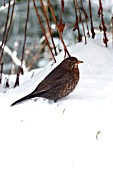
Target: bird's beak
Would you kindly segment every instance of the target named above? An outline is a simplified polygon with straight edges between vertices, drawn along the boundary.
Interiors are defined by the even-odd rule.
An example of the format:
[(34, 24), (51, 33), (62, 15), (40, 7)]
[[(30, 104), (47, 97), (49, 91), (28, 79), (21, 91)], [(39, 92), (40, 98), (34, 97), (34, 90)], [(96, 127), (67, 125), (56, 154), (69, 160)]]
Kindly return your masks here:
[(84, 63), (83, 61), (78, 60), (77, 64)]

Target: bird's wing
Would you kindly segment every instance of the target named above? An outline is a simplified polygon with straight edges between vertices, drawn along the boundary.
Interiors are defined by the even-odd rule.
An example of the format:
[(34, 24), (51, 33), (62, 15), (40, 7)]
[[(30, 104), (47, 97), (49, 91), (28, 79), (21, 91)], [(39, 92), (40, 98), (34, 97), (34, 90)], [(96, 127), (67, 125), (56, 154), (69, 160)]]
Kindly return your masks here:
[(64, 76), (67, 72), (68, 71), (64, 69), (59, 65), (53, 70), (45, 77), (44, 81), (47, 81), (48, 83), (54, 81), (58, 80), (59, 79)]
[(51, 84), (51, 89), (55, 88), (57, 86), (65, 87), (66, 83), (66, 81), (69, 81), (70, 77), (70, 75), (67, 71), (64, 76), (58, 79)]
[(40, 93), (48, 90), (52, 88), (50, 87), (54, 87), (52, 86), (57, 83), (61, 79), (67, 74), (67, 71), (63, 69), (58, 67), (56, 70), (56, 68), (45, 77), (42, 81), (32, 93), (33, 94)]
[(32, 94), (39, 93), (49, 90), (53, 85), (53, 84), (63, 77), (64, 76), (66, 76), (64, 75), (68, 72), (67, 71), (61, 68), (57, 67), (57, 70), (56, 68), (51, 72), (41, 81), (37, 87), (33, 92)]

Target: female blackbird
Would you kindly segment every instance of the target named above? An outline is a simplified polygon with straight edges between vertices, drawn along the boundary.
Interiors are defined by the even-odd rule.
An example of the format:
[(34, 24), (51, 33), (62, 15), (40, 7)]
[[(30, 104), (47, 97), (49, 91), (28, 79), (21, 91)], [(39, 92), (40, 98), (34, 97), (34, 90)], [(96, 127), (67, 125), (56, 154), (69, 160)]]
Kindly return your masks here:
[(79, 61), (77, 58), (73, 57), (69, 57), (64, 60), (53, 70), (42, 80), (33, 92), (26, 96), (14, 102), (11, 106), (12, 106), (25, 100), (37, 97), (41, 97), (54, 100), (55, 103), (58, 99), (59, 99), (64, 97), (71, 93), (75, 88), (79, 80), (79, 72), (78, 65), (79, 63), (83, 63), (83, 61)]

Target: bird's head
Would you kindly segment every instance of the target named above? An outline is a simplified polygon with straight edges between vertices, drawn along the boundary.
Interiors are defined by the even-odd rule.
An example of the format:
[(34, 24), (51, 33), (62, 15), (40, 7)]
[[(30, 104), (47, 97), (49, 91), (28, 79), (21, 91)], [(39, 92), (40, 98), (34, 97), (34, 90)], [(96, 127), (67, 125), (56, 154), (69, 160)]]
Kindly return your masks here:
[(65, 59), (62, 63), (62, 67), (67, 70), (70, 70), (78, 68), (78, 64), (82, 63), (84, 62), (79, 60), (75, 57), (69, 57)]

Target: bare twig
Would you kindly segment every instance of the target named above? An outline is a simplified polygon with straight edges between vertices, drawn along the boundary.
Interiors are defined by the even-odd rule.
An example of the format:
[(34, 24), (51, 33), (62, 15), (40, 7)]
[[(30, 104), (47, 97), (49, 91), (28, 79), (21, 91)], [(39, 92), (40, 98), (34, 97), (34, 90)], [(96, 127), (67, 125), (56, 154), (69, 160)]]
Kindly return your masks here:
[(90, 16), (91, 28), (92, 37), (94, 40), (95, 36), (95, 33), (93, 25), (92, 13), (91, 2), (90, 0), (89, 1), (89, 8)]
[(14, 86), (14, 87), (19, 86), (19, 78), (21, 70), (21, 67), (19, 67), (18, 70), (16, 80)]
[(65, 6), (64, 0), (61, 0), (61, 4), (62, 12), (64, 12), (64, 4)]
[(24, 40), (22, 52), (21, 64), (22, 65), (18, 67), (18, 70), (16, 80), (14, 87), (19, 86), (19, 79), (20, 73), (23, 74), (23, 68), (22, 68), (24, 57), (25, 46), (26, 42), (27, 32), (27, 25), (29, 17), (30, 4), (30, 0), (28, 0), (27, 13), (26, 21), (25, 26)]
[(63, 34), (64, 29), (65, 27), (65, 23), (62, 18), (62, 16), (64, 11), (64, 7), (65, 5), (64, 0), (61, 0), (61, 8), (60, 17), (59, 28), (61, 33)]
[[(12, 24), (13, 17), (15, 4), (16, 0), (14, 0), (13, 8), (12, 9), (11, 16), (9, 24), (9, 25), (8, 29), (7, 26), (9, 18), (10, 5), (9, 5), (7, 17), (5, 29), (3, 38), (1, 48), (2, 46), (1, 54), (1, 58), (0, 59), (1, 61), (4, 53), (4, 48), (6, 44), (8, 37), (9, 32)], [(9, 4), (10, 4), (10, 3), (9, 2)]]
[(64, 42), (60, 28), (54, 13), (54, 11), (51, 4), (50, 5), (50, 1), (48, 0), (48, 5), (52, 14), (53, 19), (56, 25), (59, 35), (59, 37), (63, 45), (64, 49), (64, 50), (68, 55), (70, 58), (71, 56)]
[(2, 82), (2, 77), (3, 67), (3, 63), (1, 63), (0, 66), (0, 85)]
[(76, 0), (76, 4), (78, 8), (78, 10), (80, 17), (82, 25), (84, 35), (85, 39), (85, 44), (87, 44), (86, 35), (85, 34), (85, 30), (83, 22), (81, 13), (77, 0)]
[[(107, 48), (107, 44), (108, 40), (106, 32), (107, 32), (107, 28), (104, 21), (103, 9), (101, 0), (99, 0), (99, 5), (98, 16), (101, 17), (101, 24), (99, 25), (100, 31), (103, 31), (104, 35), (103, 41)], [(101, 25), (102, 25), (102, 26), (101, 27)]]
[(28, 0), (27, 13), (25, 25), (25, 29), (24, 33), (25, 31), (24, 36), (24, 40), (22, 52), (21, 65), (21, 67), (24, 59), (24, 54), (26, 42), (27, 32), (27, 27), (29, 16), (30, 4), (30, 0)]
[(49, 24), (49, 20), (44, 7), (42, 0), (40, 0), (41, 6), (44, 13), (44, 14), (48, 28), (50, 35), (51, 40), (54, 48), (55, 54), (56, 56), (57, 54), (56, 47), (53, 39), (51, 29)]
[(2, 43), (0, 47), (1, 47), (1, 51), (0, 62), (1, 67), (0, 76), (0, 85), (2, 81), (2, 77), (3, 65), (2, 60), (4, 51), (5, 41), (6, 41), (7, 27), (9, 18), (10, 6), (10, 2), (9, 0), (9, 5), (7, 15), (5, 26), (5, 28), (3, 36)]
[(112, 29), (112, 48), (113, 46), (113, 15), (111, 19)]
[(16, 0), (14, 0), (13, 7), (12, 6), (12, 11), (10, 20), (9, 27), (8, 27), (5, 39), (5, 43), (3, 44), (6, 44), (8, 37), (8, 36), (11, 26), (13, 20), (14, 10)]
[(88, 24), (88, 14), (86, 12), (85, 8), (84, 8), (82, 0), (80, 0), (81, 2), (81, 4), (83, 11), (85, 19), (87, 30), (87, 35), (90, 37), (89, 29)]
[(76, 19), (76, 23), (75, 23), (73, 31), (75, 31), (77, 28), (78, 34), (78, 42), (81, 42), (82, 40), (82, 36), (80, 32), (79, 23), (79, 21), (77, 11), (75, 0), (73, 0), (75, 12)]
[(9, 4), (8, 8), (6, 21), (5, 25), (5, 29), (3, 35), (2, 43), (0, 47), (1, 49), (0, 64), (3, 56), (3, 55), (5, 43), (6, 35), (8, 22), (9, 18), (10, 6), (10, 2), (9, 0)]
[(5, 2), (5, 0), (4, 1), (4, 7), (6, 5)]
[(55, 62), (56, 62), (56, 60), (54, 56), (53, 52), (51, 48), (46, 34), (41, 20), (40, 17), (39, 12), (38, 14), (38, 10), (36, 6), (35, 0), (33, 0), (34, 7), (38, 20), (42, 31), (44, 36), (45, 36), (46, 41), (49, 49)]

